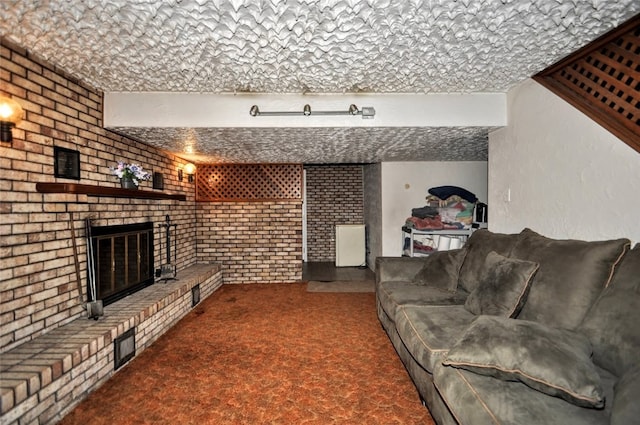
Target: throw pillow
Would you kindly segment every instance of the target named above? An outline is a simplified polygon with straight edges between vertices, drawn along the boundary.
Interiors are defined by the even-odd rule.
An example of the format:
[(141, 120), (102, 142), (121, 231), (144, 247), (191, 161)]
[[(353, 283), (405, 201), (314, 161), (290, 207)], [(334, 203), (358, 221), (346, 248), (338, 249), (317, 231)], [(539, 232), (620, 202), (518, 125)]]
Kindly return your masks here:
[(457, 288), (459, 269), (466, 254), (465, 248), (454, 250), (432, 252), (424, 261), (424, 265), (414, 278), (413, 282), (417, 284), (455, 292)]
[(487, 256), (480, 274), (481, 278), (478, 286), (471, 292), (464, 305), (467, 310), (476, 315), (493, 315), (504, 316), (513, 318), (517, 315), (525, 302), (532, 278), (540, 265), (529, 261), (509, 258), (492, 251)]
[(442, 363), (451, 366), (508, 381), (519, 381), (534, 389), (549, 395), (558, 397), (582, 407), (602, 408), (604, 404), (604, 392), (596, 369), (590, 358), (591, 346), (586, 337), (568, 330), (548, 327), (539, 323), (494, 316), (478, 316), (470, 326), (450, 350)]
[(630, 243), (628, 239), (601, 241), (560, 240), (548, 238), (526, 228), (520, 235), (518, 242), (508, 256), (538, 262), (540, 267), (534, 278), (525, 304), (518, 318), (543, 323), (550, 326), (574, 329), (579, 325), (598, 296), (611, 280), (615, 267), (629, 248)]
[(471, 293), (478, 285), (480, 278), (479, 273), (489, 252), (494, 251), (502, 255), (509, 256), (519, 237), (519, 234), (506, 234), (494, 233), (486, 229), (481, 229), (473, 232), (473, 233), (463, 247), (468, 251), (459, 272), (458, 286)]

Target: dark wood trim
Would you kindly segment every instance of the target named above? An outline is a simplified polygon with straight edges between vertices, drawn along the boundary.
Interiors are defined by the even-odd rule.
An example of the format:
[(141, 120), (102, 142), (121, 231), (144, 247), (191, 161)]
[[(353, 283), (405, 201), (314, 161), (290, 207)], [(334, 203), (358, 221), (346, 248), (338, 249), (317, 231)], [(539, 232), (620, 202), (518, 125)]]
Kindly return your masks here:
[(56, 193), (79, 194), (84, 194), (90, 196), (96, 196), (126, 198), (153, 199), (165, 199), (181, 201), (186, 201), (186, 195), (182, 194), (169, 194), (150, 191), (109, 187), (71, 183), (51, 183), (41, 182), (36, 184), (36, 190), (41, 193)]
[[(637, 49), (639, 45), (640, 13), (621, 25), (532, 77), (537, 82), (547, 88), (585, 114), (638, 152), (640, 152), (640, 109), (639, 105), (640, 91), (637, 87), (640, 81), (640, 73), (637, 68), (640, 64), (640, 56)], [(627, 47), (631, 42), (633, 48), (628, 51), (619, 48), (616, 43), (621, 38)], [(603, 49), (615, 53), (625, 60), (613, 59), (602, 53)], [(592, 64), (595, 60), (606, 65), (611, 71), (606, 71)]]
[(220, 163), (218, 164), (200, 164), (196, 173), (195, 188), (195, 201), (200, 202), (243, 202), (302, 201), (303, 191), (303, 164), (299, 163)]
[(613, 117), (607, 115), (606, 111), (597, 109), (594, 105), (588, 103), (574, 91), (570, 90), (552, 79), (534, 77), (534, 80), (560, 97), (614, 135), (621, 140), (640, 153), (640, 140), (638, 134), (629, 129)]
[(266, 202), (270, 202), (303, 203), (302, 199), (300, 197), (296, 198), (216, 198), (196, 199), (196, 202), (204, 203), (207, 202), (212, 202), (225, 203), (223, 202), (236, 203), (243, 202), (250, 203), (257, 202), (255, 203)]

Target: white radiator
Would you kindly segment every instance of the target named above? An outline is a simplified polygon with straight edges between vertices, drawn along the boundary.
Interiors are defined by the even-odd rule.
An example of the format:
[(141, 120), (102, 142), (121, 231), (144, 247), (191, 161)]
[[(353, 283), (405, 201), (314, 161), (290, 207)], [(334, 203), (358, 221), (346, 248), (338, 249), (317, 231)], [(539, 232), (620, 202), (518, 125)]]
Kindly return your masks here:
[(335, 240), (336, 246), (336, 267), (357, 266), (362, 266), (366, 265), (365, 252), (365, 225), (359, 224), (357, 225), (336, 225), (336, 236)]

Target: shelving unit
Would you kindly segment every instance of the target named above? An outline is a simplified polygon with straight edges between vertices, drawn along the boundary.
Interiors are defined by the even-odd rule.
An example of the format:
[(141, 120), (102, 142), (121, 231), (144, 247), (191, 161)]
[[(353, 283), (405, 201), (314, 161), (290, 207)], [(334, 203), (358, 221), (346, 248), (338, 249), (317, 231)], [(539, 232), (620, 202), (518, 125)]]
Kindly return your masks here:
[(155, 199), (166, 199), (182, 201), (186, 201), (186, 195), (182, 194), (169, 194), (158, 192), (133, 189), (128, 189), (113, 187), (106, 187), (94, 185), (88, 185), (72, 183), (50, 183), (42, 182), (36, 184), (36, 190), (41, 193), (57, 193), (80, 194), (84, 194), (88, 196), (100, 196), (126, 198)]
[[(440, 236), (457, 237), (461, 239), (464, 244), (470, 235), (471, 236), (473, 229), (452, 230), (418, 230), (404, 226), (402, 229), (402, 236), (403, 256), (413, 257), (418, 255), (414, 250), (414, 242), (416, 241), (416, 237), (423, 239), (431, 239), (435, 236)], [(409, 236), (409, 246), (408, 250), (404, 250), (405, 240)], [(418, 254), (421, 255), (429, 255), (427, 254)]]

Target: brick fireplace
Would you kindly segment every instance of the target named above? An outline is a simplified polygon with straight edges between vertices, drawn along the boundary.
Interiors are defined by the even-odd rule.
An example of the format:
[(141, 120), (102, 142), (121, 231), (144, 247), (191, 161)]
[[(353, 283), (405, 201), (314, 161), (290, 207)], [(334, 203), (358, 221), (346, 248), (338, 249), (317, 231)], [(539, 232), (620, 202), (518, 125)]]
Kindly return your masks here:
[[(52, 423), (92, 390), (106, 381), (114, 372), (114, 340), (128, 330), (135, 327), (136, 354), (142, 351), (193, 307), (195, 293), (204, 298), (221, 285), (224, 277), (225, 283), (292, 282), (301, 280), (301, 207), (299, 202), (195, 202), (193, 183), (178, 179), (177, 172), (187, 161), (179, 157), (108, 131), (102, 127), (102, 93), (0, 36), (0, 92), (16, 99), (25, 109), (25, 118), (13, 131), (13, 143), (0, 143), (0, 212), (0, 254), (5, 265), (0, 271), (0, 343), (3, 423)], [(177, 227), (176, 263), (179, 280), (154, 284), (105, 307), (105, 316), (96, 321), (88, 320), (84, 305), (87, 293), (87, 250), (84, 220), (90, 218), (96, 227), (148, 222), (157, 226), (164, 222), (167, 212)], [(139, 195), (119, 196), (118, 182), (108, 171), (118, 160), (135, 161), (149, 171), (164, 173), (164, 190), (153, 189), (150, 182), (142, 182)], [(54, 150), (55, 146), (79, 152), (80, 181), (54, 176)], [(77, 185), (103, 188), (102, 193), (39, 191), (42, 184), (60, 186)], [(160, 236), (153, 239), (153, 263), (156, 268), (163, 262)], [(78, 242), (74, 253), (73, 238)]]
[[(78, 243), (77, 257), (72, 250), (72, 234), (81, 242), (85, 237), (84, 220), (90, 217), (94, 226), (116, 226), (142, 222), (163, 223), (168, 212), (177, 227), (177, 271), (200, 262), (216, 262), (221, 264), (226, 283), (277, 282), (296, 282), (302, 278), (301, 202), (195, 202), (194, 184), (178, 178), (178, 171), (187, 161), (168, 153), (108, 131), (102, 127), (102, 93), (0, 36), (0, 90), (20, 102), (25, 110), (24, 120), (13, 130), (14, 142), (0, 144), (0, 188), (2, 192), (1, 255), (8, 267), (0, 269), (2, 313), (0, 317), (0, 353), (14, 348), (86, 314), (79, 299), (86, 298), (87, 252), (85, 243)], [(164, 174), (164, 190), (154, 190), (149, 182), (143, 182), (139, 189), (150, 197), (122, 197), (81, 193), (45, 193), (36, 189), (37, 185), (88, 185), (109, 189), (119, 188), (118, 180), (108, 171), (118, 160), (135, 161), (151, 172)], [(55, 146), (79, 152), (80, 180), (76, 181), (53, 176)], [(153, 263), (156, 268), (164, 262), (161, 237), (155, 237)], [(79, 280), (75, 269), (76, 256), (79, 264)], [(180, 194), (182, 199), (170, 198), (168, 194)]]

